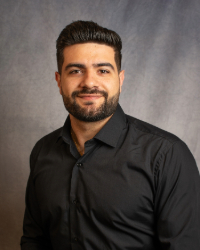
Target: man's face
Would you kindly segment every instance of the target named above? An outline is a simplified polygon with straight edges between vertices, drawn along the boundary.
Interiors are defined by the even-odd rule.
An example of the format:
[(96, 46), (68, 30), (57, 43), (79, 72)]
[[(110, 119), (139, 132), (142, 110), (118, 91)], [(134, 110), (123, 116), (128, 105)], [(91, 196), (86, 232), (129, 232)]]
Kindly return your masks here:
[(114, 113), (116, 109), (124, 78), (124, 71), (118, 72), (114, 56), (115, 54), (113, 48), (109, 46), (95, 43), (86, 43), (82, 44), (78, 44), (69, 46), (65, 48), (63, 53), (64, 57), (64, 61), (61, 75), (56, 71), (56, 80), (66, 108), (71, 115), (80, 120), (89, 122), (102, 120)]

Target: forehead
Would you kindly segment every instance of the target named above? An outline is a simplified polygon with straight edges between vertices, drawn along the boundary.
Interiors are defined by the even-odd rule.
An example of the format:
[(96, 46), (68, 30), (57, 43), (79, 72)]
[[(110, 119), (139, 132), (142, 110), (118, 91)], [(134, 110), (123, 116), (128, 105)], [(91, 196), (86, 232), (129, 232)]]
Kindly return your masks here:
[(66, 47), (63, 52), (64, 58), (64, 64), (66, 64), (76, 62), (87, 64), (91, 63), (100, 62), (109, 62), (115, 65), (115, 58), (114, 60), (115, 54), (114, 49), (110, 46), (102, 44), (94, 43), (84, 43), (82, 44), (77, 44), (69, 46)]

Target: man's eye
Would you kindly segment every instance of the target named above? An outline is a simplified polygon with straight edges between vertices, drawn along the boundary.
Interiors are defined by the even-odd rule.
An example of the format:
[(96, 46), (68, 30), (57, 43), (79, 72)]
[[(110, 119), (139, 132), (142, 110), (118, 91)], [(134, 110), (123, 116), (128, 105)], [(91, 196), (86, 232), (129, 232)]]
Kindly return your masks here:
[(73, 74), (77, 74), (82, 72), (79, 70), (73, 70), (68, 73)]
[(100, 72), (104, 74), (109, 73), (109, 71), (107, 70), (100, 70)]

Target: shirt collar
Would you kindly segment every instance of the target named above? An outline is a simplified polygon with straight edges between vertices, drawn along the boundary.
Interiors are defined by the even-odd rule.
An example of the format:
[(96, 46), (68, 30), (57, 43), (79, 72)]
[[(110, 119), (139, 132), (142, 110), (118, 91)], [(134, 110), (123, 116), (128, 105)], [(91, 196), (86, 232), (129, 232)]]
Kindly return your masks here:
[(66, 143), (70, 144), (71, 136), (71, 131), (70, 133), (71, 129), (71, 124), (69, 114), (66, 120), (59, 136), (59, 139), (61, 136)]
[[(126, 117), (120, 105), (118, 104), (117, 108), (114, 114), (113, 115), (100, 131), (96, 134), (94, 138), (107, 144), (113, 147), (116, 147), (118, 141), (121, 133), (124, 127), (125, 129), (126, 125)], [(69, 144), (70, 144), (71, 137), (70, 133), (71, 125), (70, 121), (70, 117), (68, 116), (63, 127), (59, 136), (60, 137), (62, 137), (65, 142)]]
[(118, 141), (122, 131), (125, 126), (126, 128), (126, 117), (120, 105), (118, 104), (117, 108), (114, 114), (113, 115), (100, 131), (96, 134), (94, 138), (95, 138), (113, 147), (116, 147)]

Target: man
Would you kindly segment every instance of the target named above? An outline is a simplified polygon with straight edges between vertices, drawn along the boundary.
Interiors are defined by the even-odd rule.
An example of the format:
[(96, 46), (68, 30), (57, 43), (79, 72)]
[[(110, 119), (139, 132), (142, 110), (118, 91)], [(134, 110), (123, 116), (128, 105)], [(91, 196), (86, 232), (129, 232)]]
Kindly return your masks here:
[(159, 249), (178, 250), (191, 249), (196, 250), (200, 249), (200, 177), (194, 159), (187, 147), (180, 139), (173, 135), (146, 123), (124, 114), (118, 103), (119, 96), (124, 78), (124, 72), (121, 68), (121, 38), (114, 32), (99, 26), (94, 22), (77, 21), (67, 26), (61, 33), (57, 41), (57, 53), (58, 71), (55, 76), (60, 92), (69, 115), (63, 127), (42, 138), (35, 146), (31, 154), (30, 161), (31, 171), (27, 187), (26, 202), (26, 208), (24, 220), (24, 233), (21, 240), (22, 250), (129, 250), (144, 249), (148, 250)]

